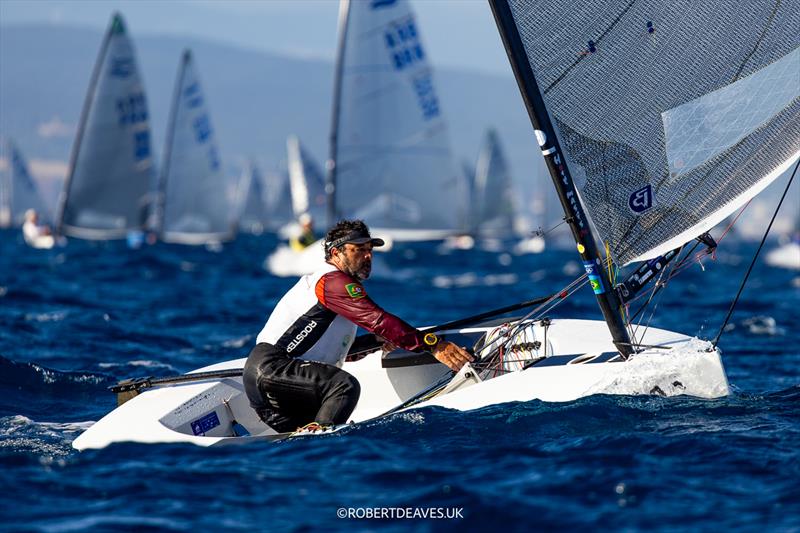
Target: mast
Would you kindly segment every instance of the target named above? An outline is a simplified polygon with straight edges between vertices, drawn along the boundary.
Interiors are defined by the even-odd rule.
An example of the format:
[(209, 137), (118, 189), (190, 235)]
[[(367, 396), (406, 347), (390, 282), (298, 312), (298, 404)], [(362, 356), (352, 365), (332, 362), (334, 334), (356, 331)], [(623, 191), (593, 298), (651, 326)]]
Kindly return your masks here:
[(329, 157), (326, 163), (326, 178), (325, 189), (327, 200), (327, 223), (329, 228), (335, 224), (337, 216), (336, 199), (336, 191), (338, 156), (338, 136), (342, 79), (346, 39), (350, 9), (350, 0), (341, 0), (338, 25), (338, 33), (337, 54), (334, 77), (334, 86), (331, 128), (329, 142)]
[(507, 0), (489, 0), (491, 8), (541, 149), (572, 233), (600, 308), (611, 333), (614, 344), (625, 358), (634, 351), (621, 312), (621, 304), (602, 263), (593, 232), (578, 197), (578, 193), (569, 170), (543, 99), (526, 54)]
[(177, 113), (181, 95), (181, 88), (188, 63), (191, 61), (191, 50), (185, 49), (182, 54), (178, 73), (175, 86), (173, 92), (172, 104), (168, 121), (162, 167), (157, 189), (155, 228), (158, 238), (163, 240), (165, 228), (167, 181), (169, 175), (172, 152), (175, 134), (175, 125)]

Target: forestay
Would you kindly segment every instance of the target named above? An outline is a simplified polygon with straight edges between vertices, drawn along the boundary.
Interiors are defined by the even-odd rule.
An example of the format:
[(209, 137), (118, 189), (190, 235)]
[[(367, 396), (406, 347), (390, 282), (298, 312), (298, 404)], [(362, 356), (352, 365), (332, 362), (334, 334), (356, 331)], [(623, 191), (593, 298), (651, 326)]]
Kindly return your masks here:
[(337, 210), (340, 215), (362, 217), (373, 228), (435, 230), (445, 234), (459, 230), (463, 224), (464, 188), (452, 161), (446, 123), (415, 17), (407, 1), (403, 0), (342, 1), (345, 23), (339, 30), (345, 35), (339, 51), (340, 77), (338, 115), (335, 108), (333, 137), (337, 140), (332, 157), (335, 161)]
[(11, 140), (7, 139), (0, 145), (0, 149), (4, 152), (0, 158), (0, 228), (17, 227), (23, 225), (26, 209), (34, 209), (39, 215), (41, 221), (49, 220), (49, 212), (28, 170), (27, 164), (19, 150)]
[(293, 211), (296, 216), (306, 213), (310, 214), (314, 221), (322, 221), (325, 215), (326, 199), (324, 176), (320, 168), (305, 150), (297, 137), (292, 135), (287, 140), (288, 165)]
[(69, 173), (59, 203), (57, 226), (59, 233), (81, 238), (96, 239), (124, 238), (129, 231), (140, 230), (145, 227), (152, 212), (154, 181), (148, 110), (144, 89), (137, 65), (133, 46), (120, 15), (115, 13), (102, 45), (87, 95), (79, 128), (73, 148)]
[(163, 241), (190, 244), (200, 244), (213, 241), (231, 240), (235, 232), (233, 207), (227, 197), (226, 180), (222, 170), (215, 134), (210, 118), (209, 107), (197, 73), (191, 53), (187, 50), (183, 55), (176, 85), (161, 180), (161, 189), (163, 196), (163, 208), (162, 237)]
[(618, 1), (581, 8), (580, 2), (512, 0), (508, 1), (527, 56), (583, 200), (602, 239), (609, 244), (613, 258), (621, 264), (655, 257), (705, 232), (741, 206), (787, 169), (800, 155), (800, 2), (747, 3), (713, 0), (696, 2)]

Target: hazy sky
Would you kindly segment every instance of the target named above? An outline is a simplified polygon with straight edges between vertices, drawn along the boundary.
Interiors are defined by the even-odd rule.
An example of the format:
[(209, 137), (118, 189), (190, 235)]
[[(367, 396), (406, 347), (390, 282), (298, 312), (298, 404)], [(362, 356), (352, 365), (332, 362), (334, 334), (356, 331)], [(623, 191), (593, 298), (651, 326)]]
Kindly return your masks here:
[[(338, 8), (338, 0), (0, 0), (0, 24), (47, 23), (62, 25), (90, 27), (101, 31), (106, 30), (112, 11), (121, 11), (132, 35), (163, 34), (195, 36), (254, 49), (333, 59), (335, 51)], [(411, 0), (432, 63), (437, 66), (451, 66), (512, 76), (487, 0)]]

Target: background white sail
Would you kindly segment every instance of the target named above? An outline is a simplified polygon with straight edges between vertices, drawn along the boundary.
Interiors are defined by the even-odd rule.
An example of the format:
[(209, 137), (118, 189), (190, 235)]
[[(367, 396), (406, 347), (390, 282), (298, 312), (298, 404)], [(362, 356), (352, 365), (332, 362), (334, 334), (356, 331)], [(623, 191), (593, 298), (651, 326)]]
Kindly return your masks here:
[(654, 257), (703, 233), (735, 211), (787, 169), (800, 155), (800, 3), (796, 0), (774, 4), (708, 0), (693, 3), (615, 2), (584, 8), (581, 2), (511, 0), (509, 4), (529, 61), (556, 129), (573, 175), (593, 221), (617, 262), (624, 264)]
[(288, 165), (293, 211), (296, 216), (306, 213), (310, 214), (315, 222), (320, 222), (324, 220), (326, 207), (326, 198), (324, 176), (320, 168), (306, 151), (296, 136), (292, 135), (287, 140)]
[(369, 0), (342, 3), (342, 9), (348, 11), (344, 49), (340, 51), (342, 64), (336, 161), (336, 203), (340, 215), (361, 217), (374, 228), (436, 230), (444, 235), (462, 229), (465, 192), (452, 160), (445, 120), (414, 14), (406, 0)]
[(127, 34), (122, 17), (115, 13), (101, 48), (87, 95), (79, 129), (74, 145), (69, 173), (59, 203), (57, 223), (59, 233), (81, 238), (100, 239), (124, 238), (127, 232), (144, 228), (152, 211), (154, 178), (147, 102), (132, 43)]
[(239, 208), (239, 228), (243, 231), (254, 234), (261, 234), (268, 226), (269, 217), (264, 190), (263, 179), (254, 161), (250, 161), (243, 171), (238, 187), (237, 196), (237, 204)]
[(50, 213), (40, 194), (38, 189), (29, 172), (26, 162), (21, 153), (11, 139), (0, 142), (0, 202), (0, 228), (18, 227), (23, 224), (26, 209), (34, 209), (38, 214), (40, 223), (50, 221)]
[(490, 129), (487, 133), (476, 163), (473, 190), (472, 214), (475, 230), (480, 235), (499, 237), (506, 237), (513, 235), (514, 217), (512, 184), (507, 162), (502, 149), (496, 130)]
[(161, 181), (163, 216), (161, 232), (163, 241), (191, 244), (228, 240), (233, 237), (235, 230), (235, 209), (227, 199), (226, 180), (222, 170), (215, 134), (210, 117), (209, 108), (194, 63), (191, 52), (187, 50), (183, 54), (176, 85)]

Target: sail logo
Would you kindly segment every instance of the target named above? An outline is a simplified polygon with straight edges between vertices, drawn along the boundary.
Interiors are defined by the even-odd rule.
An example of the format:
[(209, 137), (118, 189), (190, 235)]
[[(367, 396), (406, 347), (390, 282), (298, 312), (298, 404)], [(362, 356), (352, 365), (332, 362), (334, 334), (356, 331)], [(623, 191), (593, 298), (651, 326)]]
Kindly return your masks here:
[(125, 78), (129, 77), (133, 73), (134, 67), (133, 59), (129, 57), (116, 57), (111, 59), (110, 73), (112, 77)]
[(629, 197), (629, 202), (628, 200), (629, 207), (633, 212), (638, 214), (650, 209), (653, 205), (653, 197), (651, 185), (648, 184), (644, 187), (633, 192)]
[(413, 79), (413, 86), (421, 109), (425, 120), (430, 120), (440, 115), (439, 105), (431, 77), (429, 71), (420, 76)]
[(373, 10), (391, 6), (395, 4), (397, 0), (373, 0), (370, 6)]
[(406, 21), (397, 23), (392, 23), (387, 29), (384, 34), (384, 41), (395, 70), (400, 71), (425, 59), (425, 54), (421, 45), (413, 17), (409, 17)]

